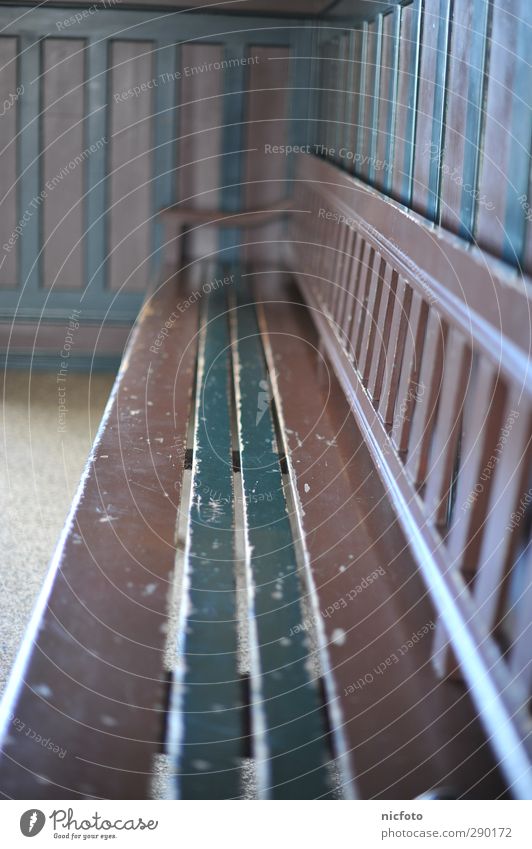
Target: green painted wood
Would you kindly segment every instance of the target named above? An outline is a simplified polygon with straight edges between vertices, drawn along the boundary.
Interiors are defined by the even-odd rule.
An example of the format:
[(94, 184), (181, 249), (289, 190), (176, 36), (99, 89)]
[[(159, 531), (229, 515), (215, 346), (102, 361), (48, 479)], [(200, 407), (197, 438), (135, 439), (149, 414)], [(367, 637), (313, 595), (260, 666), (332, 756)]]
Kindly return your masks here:
[(225, 293), (221, 290), (209, 296), (200, 343), (191, 500), (185, 558), (185, 570), (180, 640), (184, 665), (174, 689), (170, 714), (170, 749), (176, 769), (177, 795), (186, 799), (217, 799), (234, 798), (240, 796), (240, 769), (243, 737), (241, 689), (237, 665), (237, 624), (234, 564), (234, 516), (228, 323), (225, 308)]
[(236, 313), (232, 320), (233, 332), (235, 390), (247, 537), (249, 594), (252, 606), (251, 655), (252, 659), (251, 690), (254, 695), (252, 723), (259, 781), (263, 794), (272, 798), (307, 799), (325, 796), (330, 790), (325, 763), (329, 758), (318, 690), (309, 656), (308, 639), (304, 629), (297, 629), (306, 618), (301, 605), (301, 590), (289, 518), (284, 494), (269, 393), (265, 359), (254, 306), (248, 298), (241, 280), (237, 288)]

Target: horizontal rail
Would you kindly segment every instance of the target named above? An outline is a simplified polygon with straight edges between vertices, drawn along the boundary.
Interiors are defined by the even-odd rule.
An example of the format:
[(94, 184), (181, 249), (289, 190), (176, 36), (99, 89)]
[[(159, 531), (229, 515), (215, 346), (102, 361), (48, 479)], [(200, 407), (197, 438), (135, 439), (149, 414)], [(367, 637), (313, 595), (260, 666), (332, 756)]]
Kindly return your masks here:
[(159, 214), (162, 218), (181, 226), (199, 226), (236, 227), (242, 228), (259, 226), (271, 222), (292, 208), (292, 199), (284, 199), (276, 202), (274, 206), (255, 209), (241, 210), (234, 212), (215, 209), (201, 209), (184, 206), (178, 204), (161, 210)]

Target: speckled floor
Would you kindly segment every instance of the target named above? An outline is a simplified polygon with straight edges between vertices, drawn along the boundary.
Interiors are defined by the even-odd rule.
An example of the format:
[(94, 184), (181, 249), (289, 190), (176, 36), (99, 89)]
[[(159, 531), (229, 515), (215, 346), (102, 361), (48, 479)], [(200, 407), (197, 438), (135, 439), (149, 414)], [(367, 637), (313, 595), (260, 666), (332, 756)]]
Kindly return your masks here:
[(66, 384), (64, 423), (60, 422), (58, 387), (55, 373), (14, 371), (1, 376), (2, 412), (0, 425), (0, 695), (3, 690), (33, 606), (73, 497), (114, 380), (114, 375), (69, 373)]

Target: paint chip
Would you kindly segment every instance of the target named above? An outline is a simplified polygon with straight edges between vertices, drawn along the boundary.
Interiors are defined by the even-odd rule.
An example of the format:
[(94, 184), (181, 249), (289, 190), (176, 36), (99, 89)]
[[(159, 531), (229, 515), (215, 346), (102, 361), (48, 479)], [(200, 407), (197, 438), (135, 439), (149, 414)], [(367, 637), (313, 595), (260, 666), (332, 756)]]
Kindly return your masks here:
[(332, 633), (331, 638), (331, 642), (336, 645), (341, 646), (345, 644), (346, 640), (346, 634), (343, 629), (337, 628)]

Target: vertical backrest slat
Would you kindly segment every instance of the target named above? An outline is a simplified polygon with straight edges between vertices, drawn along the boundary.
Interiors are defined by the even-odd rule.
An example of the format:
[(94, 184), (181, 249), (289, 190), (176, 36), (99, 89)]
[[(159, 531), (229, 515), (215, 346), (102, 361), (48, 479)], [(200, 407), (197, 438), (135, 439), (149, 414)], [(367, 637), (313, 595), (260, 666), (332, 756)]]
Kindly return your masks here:
[(353, 257), (357, 234), (352, 228), (348, 227), (346, 234), (345, 255), (341, 273), (338, 280), (337, 297), (334, 307), (333, 317), (335, 321), (337, 330), (340, 334), (343, 320), (347, 294), (347, 289), (353, 264)]
[(383, 293), (383, 289), (382, 278), (384, 266), (384, 261), (379, 252), (375, 252), (373, 260), (373, 265), (370, 284), (368, 304), (364, 329), (361, 352), (359, 369), (364, 385), (368, 385), (375, 348), (375, 339), (377, 331), (377, 324), (380, 311), (380, 304)]
[(348, 228), (341, 226), (337, 247), (337, 253), (333, 277), (331, 278), (330, 296), (328, 300), (328, 307), (331, 318), (333, 318), (335, 313), (337, 301), (339, 296), (339, 281), (345, 268), (346, 258), (346, 244), (348, 237)]
[(520, 565), (522, 576), (522, 584), (514, 604), (515, 608), (513, 615), (514, 622), (512, 646), (510, 657), (510, 666), (512, 674), (522, 685), (526, 696), (530, 697), (532, 688), (532, 636), (531, 632), (532, 626), (532, 545), (529, 539), (528, 545), (522, 556)]
[(380, 397), (386, 359), (387, 344), (390, 334), (395, 301), (395, 296), (397, 284), (397, 275), (389, 263), (385, 263), (381, 279), (382, 291), (379, 308), (374, 346), (375, 350), (368, 383), (368, 390), (374, 404), (378, 404)]
[(351, 349), (353, 353), (355, 364), (358, 368), (358, 362), (360, 351), (370, 284), (372, 273), (373, 258), (375, 253), (373, 247), (366, 241), (362, 259), (362, 265), (356, 296), (356, 300), (350, 339)]
[(406, 335), (402, 367), (397, 396), (393, 423), (390, 435), (397, 450), (402, 453), (407, 451), (412, 413), (417, 398), (423, 394), (424, 388), (419, 386), (419, 376), (422, 359), (427, 319), (427, 304), (419, 294), (414, 292), (412, 296), (412, 301)]
[(502, 586), (512, 553), (516, 549), (521, 519), (516, 523), (513, 519), (514, 514), (518, 515), (519, 506), (528, 484), (531, 435), (531, 422), (530, 411), (526, 404), (520, 403), (520, 389), (514, 387), (508, 394), (498, 446), (494, 452), (496, 460), (490, 487), (489, 500), (479, 557), (480, 566), (477, 573), (473, 590), (479, 617), (490, 630), (495, 626), (500, 606)]
[(320, 219), (317, 238), (316, 242), (317, 246), (317, 254), (316, 273), (320, 278), (327, 279), (327, 267), (329, 259), (327, 246), (328, 244), (328, 222), (324, 219)]
[(482, 358), (475, 373), (470, 402), (466, 408), (462, 437), (460, 466), (456, 489), (456, 500), (451, 527), (446, 542), (451, 564), (457, 564), (470, 574), (476, 572), (479, 550), (486, 519), (487, 497), (489, 493), (493, 460), (499, 439), (504, 407), (504, 388), (497, 379), (493, 365)]
[(382, 385), (378, 408), (382, 420), (387, 427), (392, 424), (398, 382), (402, 360), (405, 339), (411, 303), (412, 290), (403, 277), (399, 276), (393, 300), (394, 301), (393, 310), (388, 341), (384, 340), (385, 350), (385, 358)]
[(419, 394), (413, 413), (409, 437), (406, 464), (407, 471), (415, 486), (420, 488), (425, 483), (431, 438), (437, 412), (443, 372), (443, 355), (447, 330), (447, 325), (443, 323), (440, 316), (434, 309), (429, 309), (424, 348), (419, 381), (424, 390)]
[[(504, 392), (498, 384), (493, 364), (483, 360), (472, 370), (472, 384), (466, 398), (462, 428), (460, 466), (457, 478), (455, 504), (453, 509), (452, 522), (445, 541), (450, 569), (460, 569), (468, 584), (476, 571), (480, 547), (485, 526), (486, 508), (488, 501), (491, 459), (499, 437), (501, 415), (504, 408)], [(443, 622), (440, 618), (435, 634), (433, 653), (433, 662), (438, 673), (443, 676), (450, 674), (456, 675), (455, 661), (449, 649), (449, 639)]]
[(344, 315), (342, 321), (342, 334), (346, 339), (348, 353), (350, 353), (350, 346), (347, 340), (350, 340), (350, 332), (356, 305), (356, 296), (359, 278), (361, 274), (363, 263), (362, 263), (365, 247), (365, 240), (357, 230), (355, 243), (353, 251), (353, 260), (351, 266), (350, 273), (346, 288), (346, 294), (344, 310)]
[(464, 402), (470, 376), (471, 354), (464, 337), (453, 329), (448, 334), (444, 355), (443, 379), (437, 419), (431, 451), (430, 463), (427, 475), (427, 485), (425, 497), (425, 506), (429, 519), (437, 525), (444, 525), (447, 518), (448, 499), (451, 491), (457, 444)]

